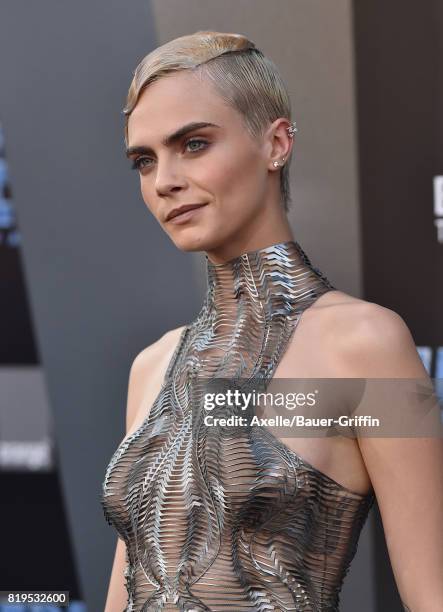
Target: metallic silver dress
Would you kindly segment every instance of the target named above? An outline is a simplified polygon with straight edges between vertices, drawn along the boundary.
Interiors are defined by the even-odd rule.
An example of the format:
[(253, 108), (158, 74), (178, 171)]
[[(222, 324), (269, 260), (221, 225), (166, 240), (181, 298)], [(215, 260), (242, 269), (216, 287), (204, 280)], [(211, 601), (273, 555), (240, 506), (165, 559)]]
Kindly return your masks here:
[(247, 253), (222, 264), (214, 264), (207, 258), (208, 287), (205, 302), (195, 321), (185, 327), (165, 375), (161, 391), (141, 426), (118, 446), (106, 471), (101, 500), (106, 518), (126, 544), (126, 585), (129, 600), (125, 612), (171, 611), (204, 612), (232, 611), (337, 612), (341, 585), (356, 550), (360, 532), (375, 497), (372, 491), (365, 496), (352, 492), (309, 464), (263, 427), (201, 427), (201, 398), (192, 382), (200, 379), (270, 379), (281, 359), (302, 314), (321, 295), (335, 287), (310, 262), (297, 241), (288, 241)]

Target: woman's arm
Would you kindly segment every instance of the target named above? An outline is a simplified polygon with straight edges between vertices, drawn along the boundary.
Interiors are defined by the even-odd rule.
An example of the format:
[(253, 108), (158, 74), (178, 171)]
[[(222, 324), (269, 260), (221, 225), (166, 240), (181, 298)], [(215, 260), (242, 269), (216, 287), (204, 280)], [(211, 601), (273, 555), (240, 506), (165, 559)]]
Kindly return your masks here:
[[(409, 612), (441, 612), (443, 608), (443, 440), (441, 436), (441, 424), (439, 420), (440, 432), (431, 437), (358, 437), (358, 443), (375, 492), (382, 519), (387, 546), (396, 582), (405, 610)], [(418, 354), (409, 330), (401, 317), (393, 311), (374, 304), (368, 304), (364, 318), (358, 325), (347, 348), (347, 362), (348, 376), (367, 378), (392, 378), (429, 379)], [(399, 408), (399, 406), (386, 406), (386, 410)]]
[(127, 607), (127, 593), (125, 585), (124, 571), (126, 563), (126, 547), (124, 541), (117, 537), (117, 543), (108, 591), (105, 608), (105, 612), (122, 612)]

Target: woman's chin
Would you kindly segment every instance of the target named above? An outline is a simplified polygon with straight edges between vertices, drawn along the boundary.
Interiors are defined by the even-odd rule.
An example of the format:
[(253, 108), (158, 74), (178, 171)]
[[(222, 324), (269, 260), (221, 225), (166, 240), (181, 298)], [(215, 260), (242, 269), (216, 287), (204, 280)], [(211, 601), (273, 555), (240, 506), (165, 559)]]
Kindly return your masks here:
[(195, 228), (195, 230), (191, 231), (182, 232), (181, 235), (170, 235), (171, 238), (177, 248), (184, 252), (194, 252), (211, 250), (219, 244), (220, 240), (218, 239), (207, 237), (203, 237), (201, 230), (199, 232), (199, 228)]

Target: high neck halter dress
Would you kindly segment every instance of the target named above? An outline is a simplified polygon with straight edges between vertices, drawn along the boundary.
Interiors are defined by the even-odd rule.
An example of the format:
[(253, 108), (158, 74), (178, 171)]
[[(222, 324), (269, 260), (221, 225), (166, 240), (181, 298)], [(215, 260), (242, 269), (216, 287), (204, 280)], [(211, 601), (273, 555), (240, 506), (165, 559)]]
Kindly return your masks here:
[(341, 585), (357, 549), (359, 536), (375, 497), (372, 490), (365, 495), (351, 491), (311, 465), (263, 427), (214, 428), (197, 426), (200, 399), (190, 382), (201, 376), (206, 379), (271, 379), (291, 339), (302, 313), (326, 292), (335, 288), (310, 261), (297, 241), (290, 240), (243, 254), (223, 264), (213, 264), (206, 255), (207, 293), (197, 318), (184, 328), (165, 375), (161, 389), (143, 423), (118, 446), (107, 468), (100, 498), (106, 519), (126, 545), (126, 567), (124, 575), (128, 597), (126, 612), (186, 611), (191, 612), (272, 612), (337, 612)]

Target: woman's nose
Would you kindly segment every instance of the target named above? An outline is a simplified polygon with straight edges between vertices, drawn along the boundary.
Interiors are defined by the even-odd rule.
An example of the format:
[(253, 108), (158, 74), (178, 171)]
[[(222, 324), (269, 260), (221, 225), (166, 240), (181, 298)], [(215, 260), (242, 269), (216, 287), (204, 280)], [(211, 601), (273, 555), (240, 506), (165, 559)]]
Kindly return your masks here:
[(169, 159), (162, 162), (158, 160), (155, 181), (155, 186), (156, 190), (159, 195), (166, 195), (172, 191), (183, 188), (185, 184), (184, 178), (180, 172), (179, 164), (175, 163)]

